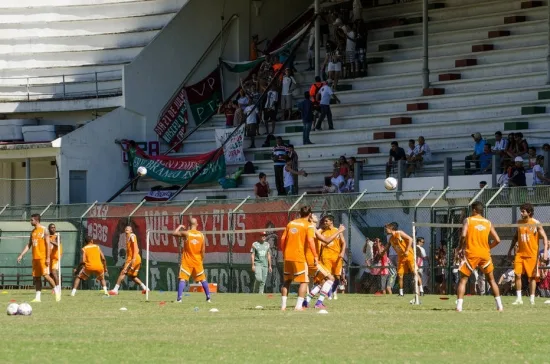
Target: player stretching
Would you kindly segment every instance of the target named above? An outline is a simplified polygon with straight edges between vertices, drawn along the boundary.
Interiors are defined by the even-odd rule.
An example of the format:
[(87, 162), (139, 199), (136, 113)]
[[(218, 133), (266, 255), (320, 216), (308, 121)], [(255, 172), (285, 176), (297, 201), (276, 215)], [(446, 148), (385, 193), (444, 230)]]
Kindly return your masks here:
[(322, 246), (321, 253), (321, 262), (331, 273), (335, 278), (333, 285), (330, 290), (333, 294), (333, 299), (337, 300), (337, 287), (339, 287), (342, 270), (343, 261), (346, 249), (346, 242), (344, 236), (334, 226), (334, 218), (332, 215), (323, 216), (323, 226), (322, 235), (327, 238), (335, 233), (336, 235), (335, 239), (329, 240), (328, 244)]
[(316, 254), (318, 256), (321, 249), (321, 244), (328, 244), (338, 237), (338, 235), (346, 229), (342, 224), (337, 232), (327, 238), (321, 234), (322, 230), (317, 228), (318, 218), (316, 215), (312, 215), (311, 220), (311, 228), (315, 229), (314, 245), (316, 249), (315, 254), (311, 252), (309, 245), (306, 245), (306, 259), (308, 266), (309, 278), (314, 281), (314, 286), (307, 295), (305, 300), (303, 306), (307, 308), (310, 301), (318, 294), (320, 294), (314, 308), (326, 309), (323, 302), (332, 288), (334, 277), (330, 274), (330, 270), (328, 269), (321, 263), (314, 265), (314, 258)]
[[(497, 310), (502, 312), (503, 308), (498, 286), (494, 278), (493, 273), (494, 267), (491, 258), (490, 250), (500, 243), (500, 239), (491, 222), (482, 216), (483, 210), (483, 204), (477, 200), (471, 205), (472, 211), (472, 215), (464, 220), (460, 245), (458, 255), (465, 257), (464, 263), (460, 268), (460, 278), (457, 289), (457, 302), (456, 311), (462, 312), (463, 299), (467, 282), (472, 272), (480, 266), (489, 283), (495, 299)], [(494, 240), (489, 244), (489, 234)]]
[(190, 229), (186, 231), (184, 225), (178, 226), (172, 233), (173, 236), (184, 237), (185, 239), (182, 250), (181, 264), (179, 276), (179, 282), (176, 302), (182, 302), (182, 297), (186, 283), (192, 275), (196, 282), (200, 282), (206, 296), (206, 301), (210, 303), (211, 300), (208, 283), (206, 279), (203, 265), (205, 252), (205, 241), (204, 236), (201, 232), (197, 230), (198, 222), (196, 218), (190, 218)]
[[(32, 274), (36, 292), (35, 299), (30, 302), (41, 302), (42, 277), (50, 283), (52, 287), (57, 286), (49, 274), (50, 256), (50, 240), (49, 233), (45, 227), (40, 224), (40, 214), (33, 214), (31, 217), (31, 224), (34, 228), (30, 235), (29, 241), (17, 259), (17, 262), (20, 263), (24, 255), (32, 248)], [(56, 301), (59, 302), (61, 298), (60, 290), (55, 292)]]
[(139, 254), (139, 249), (136, 236), (133, 232), (131, 226), (127, 226), (125, 229), (126, 237), (126, 260), (118, 278), (115, 286), (113, 290), (109, 291), (109, 295), (118, 295), (118, 291), (121, 283), (126, 275), (142, 288), (142, 293), (145, 293), (148, 289), (142, 281), (138, 277), (139, 270), (141, 266), (141, 258)]
[(522, 305), (522, 281), (521, 277), (524, 273), (528, 278), (529, 282), (530, 304), (535, 305), (536, 280), (538, 269), (538, 261), (539, 241), (541, 237), (544, 243), (543, 252), (543, 260), (547, 261), (548, 255), (548, 239), (542, 226), (535, 226), (539, 221), (533, 218), (534, 212), (534, 207), (529, 203), (524, 203), (520, 208), (521, 219), (516, 223), (521, 224), (531, 224), (531, 226), (527, 225), (518, 227), (512, 242), (508, 253), (509, 257), (517, 242), (518, 248), (515, 255), (514, 266), (516, 292), (517, 296), (516, 300), (511, 304), (516, 305)]
[(399, 296), (404, 296), (403, 281), (404, 274), (411, 273), (416, 275), (420, 294), (424, 293), (423, 290), (422, 280), (417, 271), (415, 271), (414, 257), (412, 247), (412, 238), (401, 230), (398, 230), (398, 222), (392, 222), (385, 225), (386, 234), (389, 236), (389, 244), (385, 245), (385, 250), (389, 252), (389, 245), (391, 245), (397, 253), (398, 257), (397, 271), (399, 287)]
[(75, 279), (72, 291), (71, 292), (71, 296), (75, 296), (76, 292), (81, 280), (86, 280), (93, 274), (101, 284), (103, 289), (104, 295), (109, 295), (104, 277), (105, 273), (107, 273), (107, 269), (106, 260), (99, 246), (95, 244), (90, 236), (86, 236), (85, 241), (86, 245), (82, 249), (82, 260), (78, 267), (75, 270), (75, 274), (78, 270), (78, 275)]
[(308, 273), (308, 266), (305, 255), (305, 248), (306, 244), (313, 253), (313, 265), (318, 265), (318, 256), (316, 252), (314, 241), (314, 228), (310, 222), (312, 212), (310, 207), (305, 206), (300, 209), (300, 218), (291, 221), (287, 226), (281, 238), (281, 249), (283, 253), (284, 267), (284, 282), (281, 290), (282, 298), (282, 303), (281, 310), (286, 310), (288, 291), (292, 282), (299, 283), (298, 298), (295, 310), (299, 311), (303, 310), (303, 304), (307, 290), (307, 286), (309, 282)]
[(54, 280), (55, 284), (54, 292), (61, 292), (60, 279), (59, 264), (61, 260), (62, 256), (62, 247), (60, 238), (56, 231), (56, 227), (53, 223), (48, 225), (49, 234), (50, 238), (51, 250), (50, 255), (51, 259), (50, 270), (50, 277)]

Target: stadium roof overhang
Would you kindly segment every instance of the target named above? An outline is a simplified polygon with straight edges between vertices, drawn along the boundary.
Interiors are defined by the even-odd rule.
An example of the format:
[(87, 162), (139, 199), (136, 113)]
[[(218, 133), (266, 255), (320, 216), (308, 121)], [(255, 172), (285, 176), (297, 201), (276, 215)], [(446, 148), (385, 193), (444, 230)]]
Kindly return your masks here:
[(52, 142), (44, 142), (42, 143), (0, 143), (0, 160), (5, 159), (39, 158), (50, 157), (54, 157), (58, 156), (59, 148), (53, 147)]

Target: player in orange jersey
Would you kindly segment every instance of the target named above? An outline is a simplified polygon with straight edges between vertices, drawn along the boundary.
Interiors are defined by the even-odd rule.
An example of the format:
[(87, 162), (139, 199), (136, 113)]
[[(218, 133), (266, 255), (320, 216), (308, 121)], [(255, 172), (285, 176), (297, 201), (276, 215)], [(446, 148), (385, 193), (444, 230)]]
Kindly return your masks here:
[[(24, 255), (32, 248), (32, 270), (33, 280), (36, 291), (35, 299), (31, 302), (41, 302), (42, 277), (50, 283), (52, 287), (56, 286), (55, 281), (49, 276), (50, 256), (50, 238), (49, 233), (45, 226), (40, 224), (40, 214), (32, 214), (30, 222), (34, 228), (30, 235), (29, 241), (17, 259), (17, 262), (20, 263)], [(61, 301), (61, 295), (59, 291), (56, 291), (56, 301)]]
[(516, 223), (521, 224), (531, 224), (518, 227), (511, 244), (508, 254), (510, 257), (512, 251), (517, 246), (514, 263), (515, 282), (517, 298), (512, 304), (515, 305), (522, 305), (522, 281), (521, 277), (523, 273), (528, 277), (529, 283), (530, 302), (533, 306), (535, 303), (536, 284), (538, 276), (538, 270), (539, 242), (542, 237), (543, 243), (543, 260), (547, 261), (548, 255), (548, 241), (547, 236), (542, 226), (535, 226), (541, 222), (533, 218), (534, 214), (534, 207), (529, 203), (525, 203), (520, 206), (521, 219)]
[(385, 225), (385, 230), (388, 237), (388, 243), (385, 247), (385, 251), (389, 251), (389, 245), (391, 245), (396, 252), (398, 257), (397, 267), (397, 271), (399, 287), (399, 296), (404, 296), (403, 281), (404, 274), (410, 273), (416, 275), (418, 287), (420, 295), (423, 295), (423, 289), (422, 280), (416, 269), (415, 271), (414, 256), (412, 245), (413, 239), (404, 232), (398, 229), (398, 222), (392, 222)]
[(104, 295), (110, 295), (108, 293), (104, 276), (107, 272), (107, 267), (106, 260), (99, 246), (95, 244), (90, 236), (86, 236), (85, 241), (86, 245), (82, 248), (82, 260), (78, 267), (73, 272), (79, 272), (77, 277), (75, 279), (72, 291), (70, 296), (75, 296), (77, 288), (82, 280), (87, 280), (90, 276), (94, 275), (99, 282), (101, 283)]
[(293, 281), (299, 283), (298, 300), (294, 310), (300, 311), (303, 310), (303, 304), (307, 290), (307, 286), (309, 282), (308, 271), (308, 266), (305, 255), (305, 248), (307, 244), (314, 256), (313, 264), (318, 265), (318, 257), (314, 242), (315, 230), (310, 221), (312, 213), (310, 207), (303, 206), (300, 210), (300, 218), (291, 221), (287, 226), (281, 238), (281, 250), (283, 251), (284, 269), (284, 282), (281, 290), (282, 298), (282, 304), (281, 309), (286, 310), (287, 297), (290, 285)]
[(54, 280), (55, 284), (54, 291), (57, 292), (61, 292), (60, 279), (60, 263), (62, 256), (62, 248), (61, 241), (59, 235), (56, 231), (56, 226), (52, 223), (48, 225), (48, 229), (50, 237), (50, 246), (51, 250), (50, 254), (51, 258), (50, 269), (50, 277)]
[[(465, 219), (463, 224), (462, 233), (458, 255), (465, 258), (463, 263), (459, 270), (460, 274), (460, 278), (457, 289), (457, 302), (456, 311), (462, 312), (463, 299), (467, 282), (470, 276), (474, 270), (480, 267), (491, 287), (498, 312), (503, 310), (499, 289), (493, 274), (494, 267), (491, 258), (490, 250), (500, 243), (500, 238), (493, 227), (491, 222), (483, 217), (483, 204), (478, 201), (471, 204), (472, 213), (471, 216)], [(494, 239), (489, 243), (489, 234)]]
[(125, 276), (127, 276), (140, 286), (144, 295), (148, 289), (142, 281), (138, 277), (139, 270), (141, 266), (141, 257), (139, 254), (139, 249), (136, 235), (134, 234), (131, 226), (126, 226), (125, 230), (126, 236), (126, 260), (117, 280), (115, 287), (108, 293), (111, 295), (118, 295), (118, 291), (121, 283)]
[(206, 301), (210, 303), (211, 299), (209, 288), (203, 265), (205, 253), (205, 240), (204, 236), (198, 229), (198, 222), (196, 218), (190, 218), (190, 228), (188, 231), (184, 225), (179, 225), (172, 233), (173, 236), (185, 238), (182, 249), (181, 260), (177, 298), (176, 303), (182, 302), (182, 296), (187, 282), (192, 275), (195, 282), (200, 282), (206, 297)]
[[(327, 244), (323, 244), (321, 251), (321, 261), (324, 266), (328, 268), (335, 279), (329, 293), (329, 299), (331, 299), (331, 294), (334, 299), (337, 299), (337, 287), (339, 286), (342, 272), (343, 262), (346, 250), (346, 242), (343, 234), (340, 233)], [(323, 222), (322, 235), (328, 237), (338, 231), (334, 226), (334, 217), (331, 215), (327, 215), (323, 217)]]

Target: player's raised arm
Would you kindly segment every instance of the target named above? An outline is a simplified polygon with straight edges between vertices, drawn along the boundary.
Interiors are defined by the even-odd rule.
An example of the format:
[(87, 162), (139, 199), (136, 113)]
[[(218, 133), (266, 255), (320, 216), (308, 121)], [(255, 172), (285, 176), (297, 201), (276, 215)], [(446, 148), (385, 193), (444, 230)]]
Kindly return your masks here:
[(490, 244), (490, 247), (491, 249), (497, 246), (500, 242), (500, 238), (493, 225), (491, 224), (490, 232), (490, 236), (494, 239), (493, 240)]
[(188, 236), (188, 232), (184, 230), (187, 228), (183, 225), (179, 225), (172, 233), (171, 235), (181, 237), (186, 237)]
[(325, 245), (329, 244), (330, 243), (335, 239), (344, 231), (345, 231), (345, 227), (342, 225), (340, 225), (339, 231), (328, 237), (326, 237), (320, 233), (320, 230), (315, 230), (315, 238), (316, 238), (322, 243)]

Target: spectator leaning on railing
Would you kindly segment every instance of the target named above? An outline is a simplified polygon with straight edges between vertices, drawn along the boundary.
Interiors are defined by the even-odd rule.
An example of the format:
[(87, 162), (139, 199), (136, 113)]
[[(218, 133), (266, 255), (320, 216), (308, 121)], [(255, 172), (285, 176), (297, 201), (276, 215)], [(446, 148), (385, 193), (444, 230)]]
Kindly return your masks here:
[(493, 155), (491, 151), (491, 144), (487, 143), (485, 143), (483, 152), (479, 157), (480, 169), (477, 173), (476, 171), (475, 174), (486, 174), (491, 173), (492, 169), (492, 159)]
[(472, 174), (473, 172), (471, 169), (471, 162), (475, 160), (475, 171), (480, 171), (480, 165), (479, 160), (484, 151), (484, 146), (486, 142), (482, 137), (480, 133), (478, 132), (471, 135), (474, 140), (474, 144), (473, 153), (470, 155), (466, 156), (465, 161), (465, 174)]
[[(407, 157), (403, 148), (399, 147), (398, 142), (394, 140), (391, 144), (391, 148), (389, 154), (389, 159), (387, 163), (386, 164), (386, 178), (390, 176), (392, 169), (396, 166), (398, 161), (403, 160), (407, 160)], [(414, 146), (414, 139), (413, 141), (412, 140)]]
[(425, 143), (425, 139), (423, 136), (419, 136), (418, 141), (418, 145), (415, 146), (412, 157), (408, 159), (409, 165), (407, 171), (407, 177), (411, 177), (409, 176), (416, 171), (416, 169), (421, 167), (424, 162), (431, 162), (431, 150), (429, 146)]

